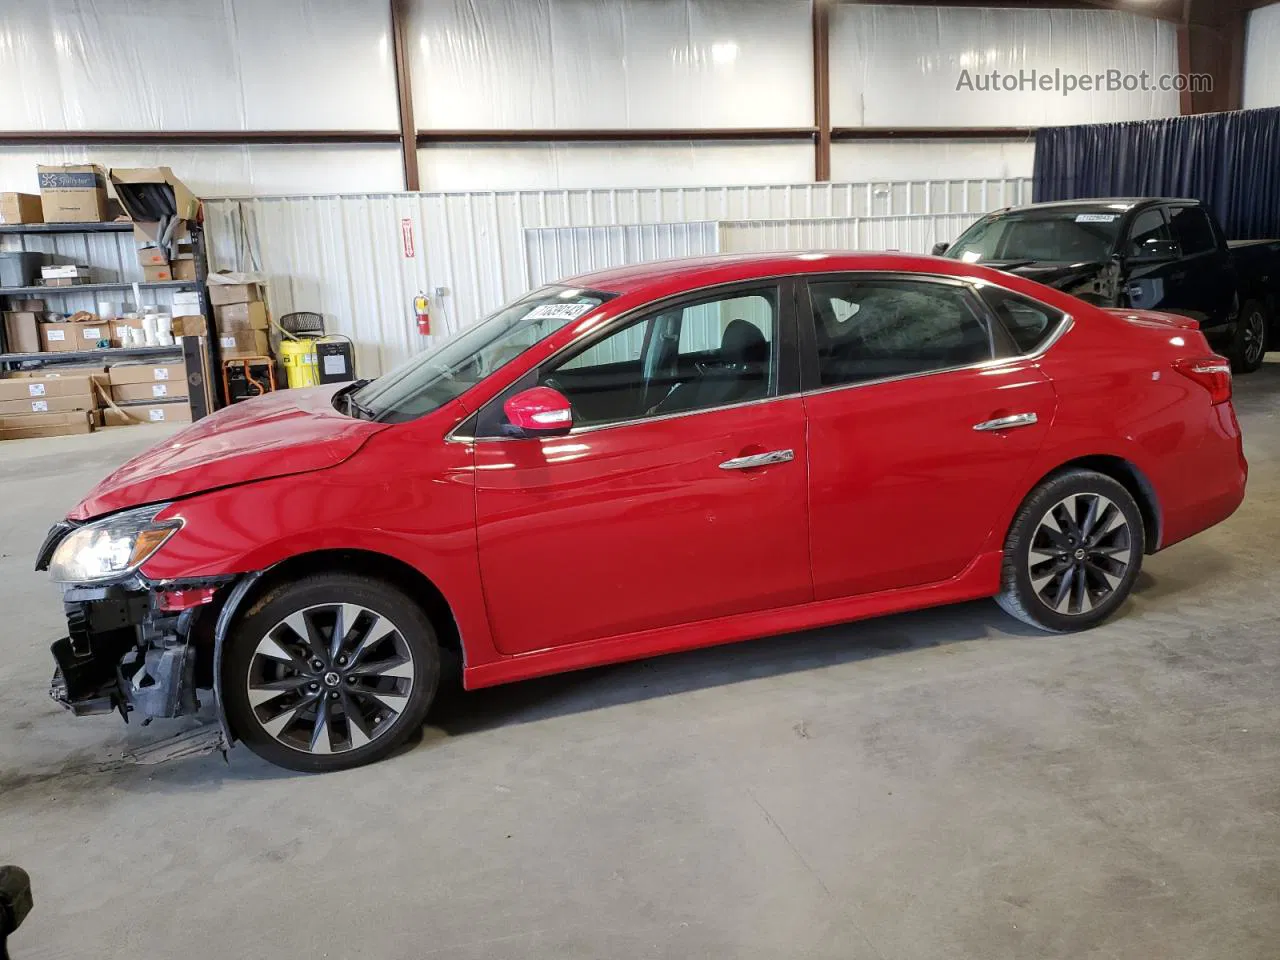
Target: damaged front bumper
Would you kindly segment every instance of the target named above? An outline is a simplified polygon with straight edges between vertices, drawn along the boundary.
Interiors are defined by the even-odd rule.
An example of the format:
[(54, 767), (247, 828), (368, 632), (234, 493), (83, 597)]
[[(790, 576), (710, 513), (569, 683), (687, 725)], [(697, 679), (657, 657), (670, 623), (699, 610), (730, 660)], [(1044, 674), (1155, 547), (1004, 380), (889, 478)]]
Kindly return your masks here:
[(176, 718), (196, 713), (201, 705), (196, 691), (213, 687), (212, 669), (218, 601), (233, 578), (219, 578), (198, 583), (155, 585), (136, 575), (121, 583), (91, 586), (63, 585), (68, 634), (51, 645), (56, 668), (50, 690), (51, 697), (78, 716), (118, 712), (127, 721), (132, 713), (149, 720)]

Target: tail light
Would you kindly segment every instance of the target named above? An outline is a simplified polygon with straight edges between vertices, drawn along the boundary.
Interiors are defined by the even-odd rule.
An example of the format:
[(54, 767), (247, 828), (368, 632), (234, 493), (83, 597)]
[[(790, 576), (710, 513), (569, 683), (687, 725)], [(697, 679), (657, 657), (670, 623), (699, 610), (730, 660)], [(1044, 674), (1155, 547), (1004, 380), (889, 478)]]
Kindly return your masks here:
[(1224, 357), (1212, 356), (1206, 358), (1177, 360), (1172, 366), (1179, 373), (1202, 386), (1209, 392), (1212, 404), (1221, 404), (1230, 401), (1232, 396), (1232, 378), (1230, 364)]

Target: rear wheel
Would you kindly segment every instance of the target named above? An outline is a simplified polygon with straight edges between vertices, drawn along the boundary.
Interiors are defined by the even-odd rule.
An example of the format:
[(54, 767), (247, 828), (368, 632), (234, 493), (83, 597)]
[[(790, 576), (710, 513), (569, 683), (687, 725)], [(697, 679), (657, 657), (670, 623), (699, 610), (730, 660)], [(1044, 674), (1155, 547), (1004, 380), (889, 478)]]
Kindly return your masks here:
[(1145, 540), (1144, 521), (1135, 501), (1123, 485), (1103, 474), (1081, 469), (1066, 471), (1044, 481), (1026, 500), (1016, 516), (1006, 542), (1001, 593), (995, 599), (1007, 613), (1031, 625), (1052, 632), (1069, 632), (1091, 628), (1113, 614), (1129, 595), (1141, 569)]
[(1266, 307), (1261, 301), (1252, 300), (1245, 303), (1241, 309), (1231, 349), (1231, 361), (1233, 370), (1238, 373), (1251, 373), (1260, 368), (1268, 348), (1269, 315)]
[(226, 711), (235, 734), (259, 756), (283, 767), (308, 772), (334, 771), (371, 763), (388, 755), (423, 724), (441, 673), (435, 632), (423, 611), (399, 590), (375, 579), (343, 574), (324, 574), (309, 577), (271, 592), (250, 610), (229, 639), (223, 682)]

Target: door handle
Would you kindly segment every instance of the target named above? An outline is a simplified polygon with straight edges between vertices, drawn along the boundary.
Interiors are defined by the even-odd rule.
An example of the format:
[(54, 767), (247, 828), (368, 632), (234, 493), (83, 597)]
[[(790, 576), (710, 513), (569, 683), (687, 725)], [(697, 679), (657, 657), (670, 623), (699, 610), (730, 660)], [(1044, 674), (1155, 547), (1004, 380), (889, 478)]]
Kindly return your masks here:
[(794, 451), (789, 449), (741, 457), (725, 461), (719, 465), (721, 470), (745, 470), (794, 461)]
[(1035, 425), (1038, 421), (1037, 413), (1023, 413), (986, 421), (975, 425), (973, 429), (979, 432), (995, 432)]

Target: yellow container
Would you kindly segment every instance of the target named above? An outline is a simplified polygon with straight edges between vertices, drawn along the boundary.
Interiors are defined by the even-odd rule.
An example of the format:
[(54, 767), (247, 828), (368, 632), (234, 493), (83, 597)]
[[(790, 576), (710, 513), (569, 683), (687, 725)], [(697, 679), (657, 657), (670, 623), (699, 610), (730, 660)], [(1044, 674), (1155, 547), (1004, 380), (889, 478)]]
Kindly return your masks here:
[(308, 339), (291, 340), (282, 338), (278, 351), (281, 362), (286, 372), (288, 387), (293, 388), (311, 387), (319, 385), (319, 369), (314, 340)]

